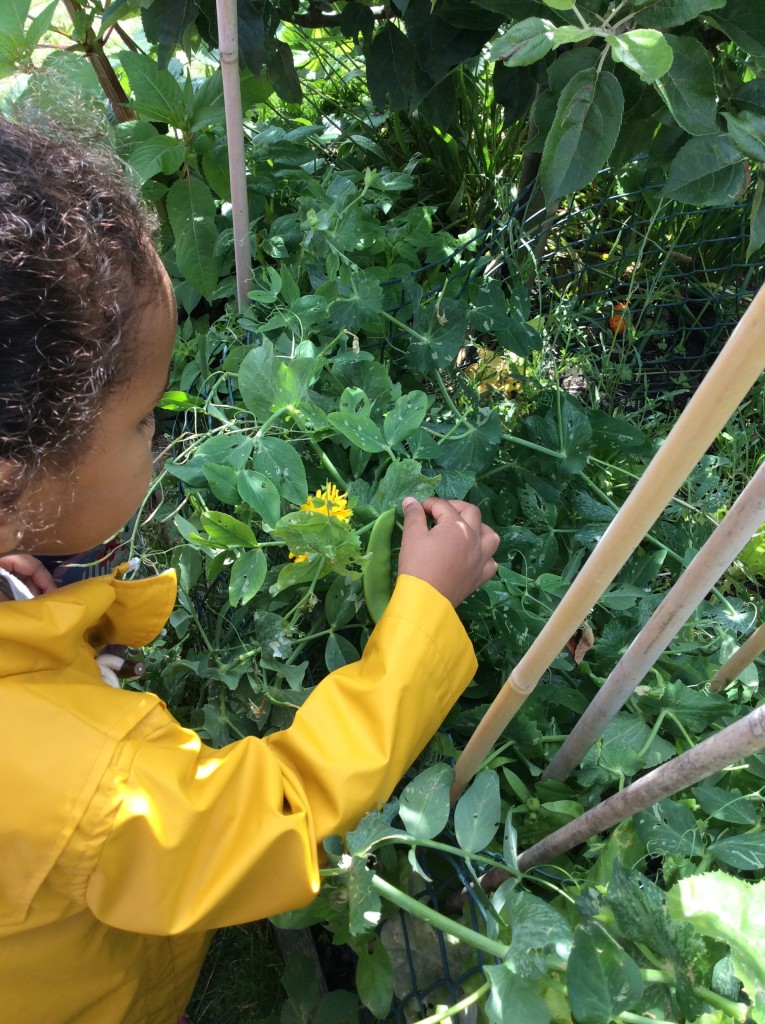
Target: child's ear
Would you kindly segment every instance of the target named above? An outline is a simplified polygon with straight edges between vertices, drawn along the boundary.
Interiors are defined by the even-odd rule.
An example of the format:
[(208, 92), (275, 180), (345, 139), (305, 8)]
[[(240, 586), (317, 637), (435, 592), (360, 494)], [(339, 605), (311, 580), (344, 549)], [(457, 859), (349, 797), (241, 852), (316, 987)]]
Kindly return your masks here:
[(23, 530), (20, 528), (18, 519), (14, 511), (12, 510), (0, 510), (0, 554), (14, 551), (19, 545), (23, 537)]

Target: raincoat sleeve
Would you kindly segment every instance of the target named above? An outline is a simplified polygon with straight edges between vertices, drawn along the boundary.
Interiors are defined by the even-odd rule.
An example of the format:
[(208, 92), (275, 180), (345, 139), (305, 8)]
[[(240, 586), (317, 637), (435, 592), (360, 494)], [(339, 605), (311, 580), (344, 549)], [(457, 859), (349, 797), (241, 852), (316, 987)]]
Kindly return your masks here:
[(248, 737), (218, 751), (208, 747), (157, 706), (120, 745), (89, 813), (99, 853), (86, 885), (85, 900), (98, 919), (120, 929), (162, 935), (239, 923), (307, 905), (319, 888), (319, 845), (326, 836), (348, 830), (375, 804), (386, 799), (475, 673), (475, 661), (471, 645), (451, 605), (429, 585), (412, 577), (400, 577), (388, 608), (373, 633), (360, 660), (331, 673), (311, 694), (288, 729), (261, 739)]

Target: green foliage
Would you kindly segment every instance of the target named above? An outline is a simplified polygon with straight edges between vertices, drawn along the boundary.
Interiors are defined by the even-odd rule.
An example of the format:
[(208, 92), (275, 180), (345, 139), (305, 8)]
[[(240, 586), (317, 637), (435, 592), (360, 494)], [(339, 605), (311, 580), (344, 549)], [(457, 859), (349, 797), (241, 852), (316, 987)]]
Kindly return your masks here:
[[(418, 982), (432, 981), (436, 1005), (455, 997), (439, 988), (447, 967), (484, 1020), (590, 1024), (651, 1019), (677, 1022), (754, 1021), (763, 1009), (763, 953), (756, 918), (763, 869), (762, 756), (649, 809), (543, 871), (520, 877), (516, 855), (606, 796), (749, 710), (757, 698), (758, 672), (752, 667), (721, 696), (705, 692), (705, 681), (750, 630), (762, 601), (746, 581), (759, 567), (760, 541), (746, 549), (739, 569), (705, 600), (567, 783), (540, 782), (542, 768), (730, 499), (740, 478), (761, 456), (751, 414), (745, 467), (721, 447), (702, 464), (596, 607), (582, 610), (596, 641), (580, 664), (563, 651), (467, 791), (450, 808), (451, 760), (556, 606), (666, 431), (647, 411), (635, 422), (614, 402), (598, 405), (559, 387), (560, 339), (579, 330), (563, 294), (545, 295), (538, 276), (546, 235), (530, 255), (519, 225), (491, 222), (516, 185), (542, 184), (527, 210), (543, 217), (584, 189), (609, 161), (626, 176), (636, 156), (664, 191), (644, 198), (656, 215), (669, 197), (685, 204), (732, 203), (744, 190), (765, 153), (764, 38), (744, 0), (661, 0), (623, 5), (565, 0), (414, 1), (387, 8), (348, 2), (338, 14), (290, 3), (239, 4), (251, 231), (256, 245), (250, 309), (239, 317), (226, 306), (234, 291), (227, 155), (213, 2), (70, 2), (69, 53), (41, 58), (40, 44), (59, 13), (56, 2), (34, 10), (15, 0), (0, 11), (0, 76), (42, 65), (18, 91), (54, 104), (50, 82), (58, 73), (94, 102), (96, 74), (73, 69), (79, 54), (104, 54), (105, 33), (116, 26), (143, 45), (108, 52), (115, 81), (135, 117), (123, 121), (113, 102), (114, 139), (159, 216), (159, 247), (175, 282), (182, 318), (171, 384), (160, 420), (167, 442), (146, 539), (148, 561), (179, 571), (180, 600), (165, 634), (147, 654), (150, 685), (214, 746), (285, 726), (324, 674), (359, 658), (376, 618), (362, 596), (375, 522), (390, 522), (404, 496), (467, 498), (502, 537), (498, 575), (460, 608), (480, 658), (476, 680), (397, 797), (329, 847), (325, 884), (312, 907), (278, 919), (285, 928), (320, 922), (357, 956), (356, 992), (319, 993), (310, 964), (294, 959), (285, 974), (281, 1022), (354, 1020), (360, 1003), (378, 1020), (408, 991), (406, 950), (415, 949)], [(616, 237), (649, 293), (671, 287), (639, 264), (646, 239), (630, 237), (629, 208), (618, 206)], [(458, 898), (449, 851), (469, 881), (498, 866), (510, 876), (494, 893), (474, 886), (448, 918), (435, 908)], [(761, 179), (756, 186), (750, 256), (765, 239)], [(489, 352), (481, 376), (468, 373), (471, 349)], [(668, 252), (678, 243), (682, 225), (657, 238)], [(575, 267), (584, 259), (578, 236), (564, 256)]]

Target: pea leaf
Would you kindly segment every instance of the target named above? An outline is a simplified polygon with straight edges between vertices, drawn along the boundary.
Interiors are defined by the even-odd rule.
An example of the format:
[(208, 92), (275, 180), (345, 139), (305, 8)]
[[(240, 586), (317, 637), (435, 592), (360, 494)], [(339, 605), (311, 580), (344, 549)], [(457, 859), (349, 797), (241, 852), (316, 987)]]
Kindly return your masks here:
[(689, 808), (672, 800), (664, 800), (635, 815), (635, 822), (639, 837), (645, 844), (650, 855), (666, 855), (697, 856), (703, 851), (703, 844), (697, 828), (695, 816)]
[(729, 790), (707, 783), (702, 783), (694, 788), (693, 793), (702, 810), (717, 820), (741, 824), (754, 824), (757, 819), (757, 812), (756, 808), (749, 798), (736, 789)]
[(608, 1024), (622, 1012), (638, 1005), (643, 993), (643, 983), (640, 970), (634, 960), (600, 927), (593, 922), (576, 927), (571, 953), (567, 965), (567, 990), (573, 1014), (579, 1024)]
[(512, 939), (506, 962), (517, 974), (526, 977), (542, 976), (546, 970), (543, 952), (553, 947), (562, 957), (571, 949), (572, 931), (564, 917), (546, 901), (520, 889), (515, 888), (515, 879), (510, 879), (499, 888), (491, 900), (500, 914), (508, 919), (512, 929)]
[(205, 511), (201, 515), (201, 522), (207, 536), (218, 546), (225, 548), (234, 548), (238, 547), (257, 548), (258, 540), (251, 527), (226, 513)]
[(229, 466), (209, 462), (203, 466), (203, 471), (212, 492), (221, 502), (230, 505), (236, 505), (239, 499), (239, 494), (237, 486), (237, 472)]
[(427, 413), (428, 399), (426, 393), (419, 391), (412, 391), (398, 398), (392, 410), (385, 415), (383, 428), (385, 438), (391, 446), (412, 435), (419, 427)]
[(368, 417), (358, 413), (342, 412), (329, 413), (327, 418), (332, 426), (352, 443), (366, 452), (373, 453), (387, 451), (388, 445), (379, 426)]
[(259, 592), (265, 579), (267, 571), (267, 560), (264, 552), (260, 549), (239, 554), (232, 565), (229, 587), (229, 600), (232, 606), (245, 605)]
[(439, 480), (440, 476), (426, 477), (422, 472), (422, 464), (414, 459), (405, 459), (391, 462), (377, 488), (372, 495), (370, 503), (376, 512), (381, 512), (392, 506), (399, 506), (404, 497), (411, 495), (421, 501), (433, 494), (435, 485)]
[(523, 1021), (523, 1024), (548, 1024), (552, 1018), (551, 1012), (541, 994), (539, 982), (520, 977), (506, 963), (484, 967), (484, 972), (491, 982), (492, 987), (485, 1006), (485, 1010), (491, 1024), (505, 1024), (509, 1021)]
[(356, 987), (361, 1001), (372, 1013), (376, 1020), (385, 1020), (390, 1010), (394, 993), (393, 984), (393, 973), (389, 955), (382, 942), (378, 940), (370, 948), (361, 943), (357, 949), (358, 959), (356, 971)]
[(400, 797), (399, 814), (408, 833), (420, 839), (433, 839), (442, 832), (448, 821), (450, 810), (449, 791), (454, 778), (454, 770), (443, 762), (429, 767), (405, 787)]
[(594, 67), (580, 71), (565, 87), (559, 97), (554, 120), (544, 144), (540, 169), (542, 188), (549, 203), (588, 184), (605, 164), (615, 144), (621, 124), (624, 105), (622, 90), (616, 78), (608, 72), (598, 73)]
[(759, 871), (765, 868), (765, 832), (756, 832), (740, 835), (730, 836), (711, 844), (708, 850), (719, 862), (740, 870)]
[(381, 905), (380, 898), (372, 885), (373, 872), (367, 868), (365, 858), (354, 857), (348, 879), (347, 888), (349, 907), (349, 924), (351, 935), (365, 935), (373, 931), (379, 922), (381, 915)]
[(457, 843), (465, 852), (476, 853), (487, 848), (496, 835), (501, 819), (501, 806), (498, 775), (495, 771), (487, 770), (480, 773), (459, 799), (454, 811), (454, 824)]
[(304, 503), (307, 497), (307, 486), (305, 469), (299, 455), (290, 443), (280, 438), (267, 436), (256, 440), (252, 458), (253, 469), (272, 481), (282, 497), (287, 501), (297, 505)]
[(276, 523), (279, 518), (281, 509), (280, 495), (275, 485), (269, 477), (256, 471), (244, 470), (238, 475), (237, 480), (238, 495), (252, 507), (261, 519), (265, 528), (268, 529)]

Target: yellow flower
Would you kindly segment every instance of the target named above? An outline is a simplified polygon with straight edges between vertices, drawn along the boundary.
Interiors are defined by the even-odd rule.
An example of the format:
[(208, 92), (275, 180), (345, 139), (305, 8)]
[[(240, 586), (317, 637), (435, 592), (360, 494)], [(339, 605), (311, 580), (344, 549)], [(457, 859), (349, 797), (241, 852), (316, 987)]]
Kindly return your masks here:
[(324, 490), (320, 489), (314, 495), (310, 495), (305, 503), (300, 506), (301, 510), (315, 512), (347, 522), (352, 516), (352, 510), (348, 508), (347, 493), (340, 493), (338, 487), (333, 483), (328, 482)]
[[(325, 488), (317, 490), (314, 495), (309, 495), (306, 502), (300, 506), (301, 510), (318, 513), (346, 522), (352, 517), (352, 512), (347, 503), (347, 492), (340, 493), (338, 487), (333, 483), (328, 482)], [(296, 554), (289, 552), (289, 558), (297, 564), (308, 560), (308, 553)]]

